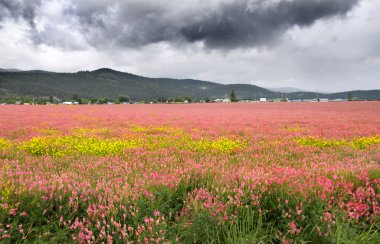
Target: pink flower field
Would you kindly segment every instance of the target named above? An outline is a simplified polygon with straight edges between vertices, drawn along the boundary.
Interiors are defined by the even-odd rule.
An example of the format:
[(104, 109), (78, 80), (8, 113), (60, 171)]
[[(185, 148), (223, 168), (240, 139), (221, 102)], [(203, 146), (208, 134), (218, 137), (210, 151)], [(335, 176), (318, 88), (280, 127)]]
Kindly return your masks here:
[(295, 243), (303, 242), (340, 243), (380, 243), (380, 102), (331, 102), (327, 103), (256, 103), (156, 105), (4, 106), (0, 106), (0, 242), (9, 243), (19, 242), (136, 243)]

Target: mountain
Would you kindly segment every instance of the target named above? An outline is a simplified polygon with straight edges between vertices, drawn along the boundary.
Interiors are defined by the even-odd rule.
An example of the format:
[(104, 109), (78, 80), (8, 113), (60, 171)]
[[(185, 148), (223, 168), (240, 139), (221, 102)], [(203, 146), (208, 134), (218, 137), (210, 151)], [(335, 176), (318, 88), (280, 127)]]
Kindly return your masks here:
[[(380, 90), (357, 90), (355, 91), (351, 91), (352, 97), (355, 99), (374, 100), (380, 100)], [(341, 92), (337, 93), (329, 94), (328, 97), (330, 99), (346, 99), (347, 97), (347, 92)]]
[[(320, 94), (318, 95), (314, 92), (301, 92), (299, 91), (285, 94), (271, 91), (267, 89), (253, 85), (243, 84), (233, 84), (225, 85), (206, 81), (189, 79), (150, 78), (105, 68), (92, 71), (82, 71), (74, 73), (58, 73), (39, 70), (25, 71), (4, 71), (0, 72), (0, 97), (4, 98), (18, 96), (28, 96), (32, 97), (53, 96), (60, 98), (67, 99), (71, 98), (75, 95), (86, 98), (97, 97), (95, 98), (103, 97), (116, 98), (121, 95), (127, 95), (134, 100), (153, 100), (161, 97), (172, 98), (189, 96), (194, 99), (217, 98), (221, 98), (228, 97), (233, 89), (240, 99), (259, 99), (260, 97), (275, 98), (287, 97), (291, 99), (313, 99), (318, 96), (322, 98), (347, 99), (347, 92), (328, 94)], [(353, 91), (351, 96), (363, 99), (380, 99), (380, 90), (374, 90), (370, 91)]]
[(149, 78), (128, 73), (121, 72), (110, 69), (103, 68), (93, 71), (82, 71), (75, 73), (58, 73), (42, 71), (4, 72), (0, 72), (0, 97), (19, 96), (54, 96), (62, 98), (70, 98), (75, 94), (84, 97), (106, 97), (115, 98), (120, 95), (127, 95), (135, 100), (150, 100), (162, 97), (180, 97), (188, 96), (199, 99), (210, 97), (224, 97), (229, 95), (233, 89), (237, 94), (243, 98), (258, 96), (268, 96), (272, 94), (269, 90), (253, 85), (224, 85), (205, 81), (189, 79)]
[(265, 88), (267, 89), (274, 92), (286, 93), (299, 92), (305, 92), (307, 91), (302, 89), (290, 87), (280, 87), (278, 88)]
[(1, 69), (0, 67), (0, 72), (20, 72), (23, 70), (15, 69)]

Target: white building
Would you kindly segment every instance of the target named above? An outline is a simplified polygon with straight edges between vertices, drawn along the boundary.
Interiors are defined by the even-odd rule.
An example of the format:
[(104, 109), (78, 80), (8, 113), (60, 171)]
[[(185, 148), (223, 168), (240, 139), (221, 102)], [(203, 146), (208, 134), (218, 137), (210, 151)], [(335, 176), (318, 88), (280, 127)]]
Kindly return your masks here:
[(214, 102), (219, 103), (230, 103), (231, 102), (230, 99), (226, 98), (222, 99), (218, 98), (220, 99), (215, 99)]
[(266, 102), (268, 100), (265, 98), (260, 98), (260, 100), (258, 101), (262, 102)]

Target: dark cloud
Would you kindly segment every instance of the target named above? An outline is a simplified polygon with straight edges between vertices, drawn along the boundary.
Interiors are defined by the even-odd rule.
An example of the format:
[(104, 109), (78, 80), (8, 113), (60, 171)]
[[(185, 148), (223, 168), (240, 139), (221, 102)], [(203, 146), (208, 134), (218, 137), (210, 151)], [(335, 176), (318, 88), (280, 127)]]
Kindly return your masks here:
[(41, 4), (41, 0), (29, 0), (25, 1), (21, 0), (0, 0), (0, 20), (4, 19), (5, 18), (10, 18), (19, 19), (21, 18), (25, 20), (34, 28), (35, 11), (37, 7)]
[[(269, 45), (277, 41), (280, 36), (294, 26), (308, 27), (318, 20), (344, 14), (351, 10), (359, 0), (235, 0), (215, 0), (208, 4), (197, 0), (182, 2), (180, 7), (172, 1), (132, 0), (125, 1), (119, 0), (110, 1), (100, 0), (88, 0), (86, 1), (73, 1), (64, 8), (65, 21), (59, 25), (67, 24), (67, 29), (77, 29), (91, 46), (100, 47), (114, 46), (129, 47), (137, 47), (162, 42), (167, 42), (181, 44), (185, 43), (204, 42), (206, 47), (214, 49), (232, 49), (242, 47)], [(41, 0), (0, 0), (0, 12), (2, 16), (26, 19), (33, 28), (35, 23), (36, 8), (41, 6)], [(32, 28), (32, 39), (38, 43), (46, 43), (50, 45), (59, 46), (58, 34), (55, 30), (54, 20), (42, 31), (37, 31)]]
[(221, 6), (219, 10), (212, 13), (207, 17), (189, 25), (183, 28), (181, 32), (186, 39), (191, 42), (198, 41), (204, 41), (207, 46), (214, 47), (227, 47), (231, 48), (239, 46), (265, 45), (273, 41), (280, 35), (293, 26), (308, 26), (321, 19), (344, 14), (348, 12), (359, 0), (295, 0), (291, 1), (281, 1), (267, 5), (263, 4), (269, 1), (260, 1), (252, 3), (245, 1), (232, 2)]
[(222, 83), (246, 83), (259, 85), (265, 87), (295, 87), (307, 90), (338, 91), (357, 89), (379, 89), (380, 69), (380, 28), (380, 0), (374, 0), (188, 0), (184, 1), (170, 0), (6, 0), (0, 0), (0, 68), (36, 69), (63, 72), (74, 72), (80, 70), (92, 70), (102, 67), (106, 67), (152, 77), (188, 78), (206, 80)]
[(73, 7), (67, 13), (78, 18), (89, 42), (94, 45), (110, 44), (119, 46), (136, 47), (163, 41), (175, 41), (181, 27), (179, 23), (183, 21), (184, 16), (174, 17), (173, 12), (175, 8), (171, 9), (166, 5), (162, 3), (151, 1), (114, 1), (113, 4), (98, 2), (97, 6), (75, 3)]

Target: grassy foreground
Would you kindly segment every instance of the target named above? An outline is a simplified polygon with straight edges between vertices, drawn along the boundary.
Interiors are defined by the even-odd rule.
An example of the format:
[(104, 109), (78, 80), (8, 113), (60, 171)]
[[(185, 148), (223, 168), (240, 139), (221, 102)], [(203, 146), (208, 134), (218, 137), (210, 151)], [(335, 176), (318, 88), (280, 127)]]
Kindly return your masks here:
[(380, 102), (366, 103), (312, 104), (254, 104), (166, 105), (116, 106), (9, 106), (0, 109), (0, 241), (4, 243), (27, 242), (126, 243), (296, 243), (380, 243), (380, 114)]

